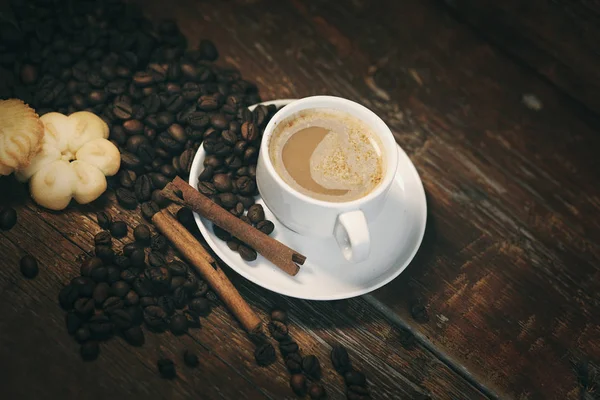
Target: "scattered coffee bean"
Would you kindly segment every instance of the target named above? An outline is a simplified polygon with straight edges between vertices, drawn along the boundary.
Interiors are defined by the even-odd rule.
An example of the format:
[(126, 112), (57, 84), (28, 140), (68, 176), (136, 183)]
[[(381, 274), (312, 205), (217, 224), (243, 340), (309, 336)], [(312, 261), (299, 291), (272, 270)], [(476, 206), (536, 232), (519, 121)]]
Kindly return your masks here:
[(331, 353), (331, 360), (334, 367), (339, 373), (343, 374), (351, 369), (351, 365), (350, 361), (349, 356), (346, 349), (341, 345), (337, 344), (333, 346)]
[(295, 374), (293, 373), (298, 373), (302, 372), (302, 358), (299, 353), (293, 352), (295, 353), (288, 354), (285, 358), (285, 362), (286, 366), (290, 373)]
[(132, 210), (136, 208), (138, 204), (138, 202), (133, 191), (125, 188), (118, 188), (116, 191), (116, 196), (118, 201), (120, 205), (126, 209)]
[(110, 232), (114, 238), (122, 238), (126, 236), (127, 234), (128, 228), (124, 221), (114, 221), (111, 226), (110, 228)]
[(274, 347), (269, 343), (263, 343), (256, 348), (254, 354), (256, 362), (259, 366), (267, 366), (273, 363), (276, 359), (276, 353)]
[(283, 356), (287, 356), (289, 354), (293, 353), (298, 352), (299, 348), (297, 343), (290, 338), (289, 337), (279, 343), (279, 349)]
[(326, 398), (326, 392), (324, 388), (321, 384), (313, 383), (310, 387), (308, 391), (310, 398), (314, 400)]
[(231, 234), (218, 226), (213, 224), (213, 231), (218, 238), (224, 241), (226, 241), (230, 239), (231, 238)]
[(319, 361), (316, 356), (312, 355), (307, 355), (302, 360), (302, 368), (305, 374), (310, 377), (317, 380), (321, 378), (321, 369)]
[(140, 326), (133, 326), (123, 331), (123, 335), (126, 341), (130, 344), (134, 346), (139, 346), (143, 345), (145, 341), (144, 334)]
[(83, 360), (86, 361), (92, 361), (96, 359), (98, 357), (99, 353), (99, 346), (97, 342), (93, 341), (89, 341), (85, 343), (80, 347), (80, 354)]
[(287, 312), (283, 310), (279, 309), (274, 309), (273, 311), (272, 309), (270, 316), (271, 320), (276, 321), (282, 322), (283, 323), (287, 323)]
[(96, 257), (100, 258), (104, 264), (109, 264), (113, 261), (115, 254), (113, 249), (108, 246), (102, 245), (95, 247), (95, 253)]
[(95, 235), (94, 240), (96, 246), (103, 245), (108, 246), (112, 246), (112, 239), (109, 231), (102, 231)]
[(293, 374), (290, 379), (290, 385), (295, 394), (299, 396), (303, 396), (306, 394), (307, 388), (307, 384), (305, 376), (301, 374)]
[(288, 338), (288, 330), (287, 326), (283, 323), (279, 321), (272, 321), (268, 324), (268, 328), (270, 333), (272, 337), (278, 341), (282, 341)]
[(199, 364), (199, 360), (197, 355), (193, 353), (188, 350), (186, 350), (183, 357), (184, 359), (184, 363), (189, 367), (194, 368), (198, 366)]
[(29, 279), (32, 279), (36, 277), (39, 271), (38, 264), (35, 258), (29, 255), (25, 255), (27, 256), (22, 257), (20, 261), (20, 270), (23, 275), (24, 276)]
[(166, 359), (161, 359), (157, 361), (158, 370), (162, 378), (169, 379), (174, 379), (176, 376), (176, 369), (174, 364), (172, 360)]
[(362, 372), (354, 370), (348, 370), (344, 375), (344, 379), (346, 383), (347, 386), (353, 386), (351, 385), (361, 386), (365, 386), (366, 384), (366, 378), (365, 376)]
[(151, 305), (144, 308), (144, 317), (143, 315), (144, 323), (150, 328), (159, 331), (166, 329), (168, 322), (168, 316), (166, 312), (160, 307)]
[(227, 246), (233, 251), (237, 251), (240, 245), (240, 244), (239, 240), (233, 238), (227, 241)]
[(14, 227), (17, 221), (17, 214), (16, 210), (10, 207), (6, 207), (0, 211), (0, 230), (8, 231)]
[(98, 212), (96, 216), (97, 218), (97, 222), (100, 227), (101, 228), (107, 230), (109, 229), (111, 224), (112, 224), (112, 219), (111, 215), (105, 212)]

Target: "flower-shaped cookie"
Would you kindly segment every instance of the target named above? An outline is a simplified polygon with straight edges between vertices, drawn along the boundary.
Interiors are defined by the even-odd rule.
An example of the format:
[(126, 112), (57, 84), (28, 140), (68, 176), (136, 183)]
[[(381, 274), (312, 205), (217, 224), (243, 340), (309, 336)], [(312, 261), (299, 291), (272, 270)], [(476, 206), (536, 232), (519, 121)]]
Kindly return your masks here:
[(44, 207), (54, 210), (60, 210), (67, 207), (73, 197), (80, 204), (87, 204), (99, 197), (107, 188), (106, 176), (112, 176), (118, 172), (120, 165), (120, 155), (117, 147), (108, 140), (109, 130), (107, 124), (93, 113), (82, 111), (66, 116), (59, 113), (48, 113), (40, 118), (44, 126), (44, 136), (41, 150), (33, 159), (28, 167), (16, 172), (17, 179), (24, 181), (30, 180), (30, 193), (35, 202)]
[(7, 100), (0, 100), (0, 175), (10, 175), (14, 170), (27, 167), (30, 163), (31, 159), (39, 150), (44, 132), (43, 126), (38, 116), (33, 109), (26, 105), (23, 101), (16, 99), (11, 99)]

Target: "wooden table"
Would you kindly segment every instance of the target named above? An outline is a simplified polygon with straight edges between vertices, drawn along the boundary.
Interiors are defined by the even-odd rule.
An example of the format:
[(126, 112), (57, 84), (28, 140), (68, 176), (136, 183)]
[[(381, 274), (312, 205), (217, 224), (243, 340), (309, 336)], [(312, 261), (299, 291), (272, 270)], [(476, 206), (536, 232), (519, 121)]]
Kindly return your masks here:
[[(246, 79), (258, 83), (263, 99), (294, 98), (318, 94), (342, 95), (374, 109), (387, 123), (416, 166), (426, 188), (429, 214), (425, 240), (415, 260), (398, 279), (367, 296), (340, 302), (307, 302), (275, 295), (231, 273), (231, 279), (262, 317), (277, 303), (289, 307), (292, 334), (306, 354), (315, 353), (325, 367), (324, 384), (331, 399), (344, 398), (342, 379), (331, 370), (328, 356), (332, 343), (346, 344), (356, 366), (367, 374), (374, 399), (463, 399), (486, 398), (543, 399), (593, 399), (600, 394), (600, 156), (600, 104), (599, 7), (594, 3), (585, 1), (536, 1), (526, 6), (515, 0), (502, 2), (458, 0), (354, 1), (249, 0), (217, 1), (180, 0), (171, 2), (141, 1), (149, 18), (175, 18), (193, 46), (202, 38), (212, 38), (221, 52), (220, 62), (237, 66)], [(294, 398), (282, 360), (267, 368), (255, 367), (252, 345), (224, 307), (217, 307), (200, 328), (184, 336), (147, 334), (145, 346), (136, 349), (116, 339), (103, 346), (98, 361), (82, 363), (76, 343), (68, 336), (57, 300), (58, 292), (78, 271), (78, 260), (92, 250), (93, 235), (99, 231), (93, 213), (102, 208), (133, 225), (140, 221), (139, 214), (118, 208), (111, 192), (93, 206), (73, 207), (62, 213), (47, 212), (22, 198), (8, 179), (1, 179), (3, 201), (18, 200), (19, 223), (10, 232), (0, 232), (0, 379), (3, 399), (56, 398), (186, 398), (279, 399)], [(179, 380), (168, 381), (157, 378), (156, 361), (161, 355), (179, 360), (184, 349), (192, 349), (201, 355), (200, 367), (194, 370), (179, 366)], [(38, 259), (43, 269), (36, 280), (26, 280), (18, 272), (19, 258), (28, 252)]]

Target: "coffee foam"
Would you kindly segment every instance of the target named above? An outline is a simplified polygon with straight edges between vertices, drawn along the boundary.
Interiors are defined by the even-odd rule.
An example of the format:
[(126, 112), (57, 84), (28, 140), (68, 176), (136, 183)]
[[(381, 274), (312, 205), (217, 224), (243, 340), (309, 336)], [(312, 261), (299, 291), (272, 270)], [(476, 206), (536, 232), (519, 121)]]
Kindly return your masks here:
[[(281, 122), (276, 129), (269, 146), (271, 159), (275, 165), (276, 169), (288, 184), (298, 191), (318, 199), (337, 202), (354, 200), (363, 197), (374, 189), (383, 178), (383, 158), (382, 145), (379, 139), (367, 124), (347, 113), (336, 110), (325, 109), (313, 110), (301, 111)], [(282, 150), (289, 138), (301, 130), (314, 126), (324, 128), (329, 131), (313, 152), (310, 158), (310, 174), (313, 180), (325, 189), (348, 191), (344, 194), (334, 196), (314, 192), (299, 185), (286, 170), (282, 158)]]

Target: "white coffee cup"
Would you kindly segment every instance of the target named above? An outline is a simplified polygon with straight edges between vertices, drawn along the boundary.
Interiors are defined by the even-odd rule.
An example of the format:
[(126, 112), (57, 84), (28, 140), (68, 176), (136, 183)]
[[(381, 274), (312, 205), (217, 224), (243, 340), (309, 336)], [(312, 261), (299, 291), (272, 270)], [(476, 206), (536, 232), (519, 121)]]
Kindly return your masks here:
[[(345, 258), (351, 262), (356, 263), (366, 260), (370, 252), (370, 238), (368, 222), (373, 220), (381, 209), (395, 176), (398, 160), (397, 146), (391, 131), (377, 115), (367, 108), (350, 100), (331, 96), (313, 96), (294, 101), (277, 112), (265, 128), (260, 150), (256, 173), (257, 186), (264, 202), (282, 224), (293, 231), (306, 236), (329, 237), (334, 236)], [(303, 110), (322, 108), (339, 110), (350, 114), (366, 123), (380, 139), (383, 146), (385, 166), (385, 174), (379, 185), (364, 197), (346, 202), (331, 202), (315, 199), (299, 192), (288, 185), (277, 173), (269, 156), (269, 142), (276, 126), (283, 120)]]

